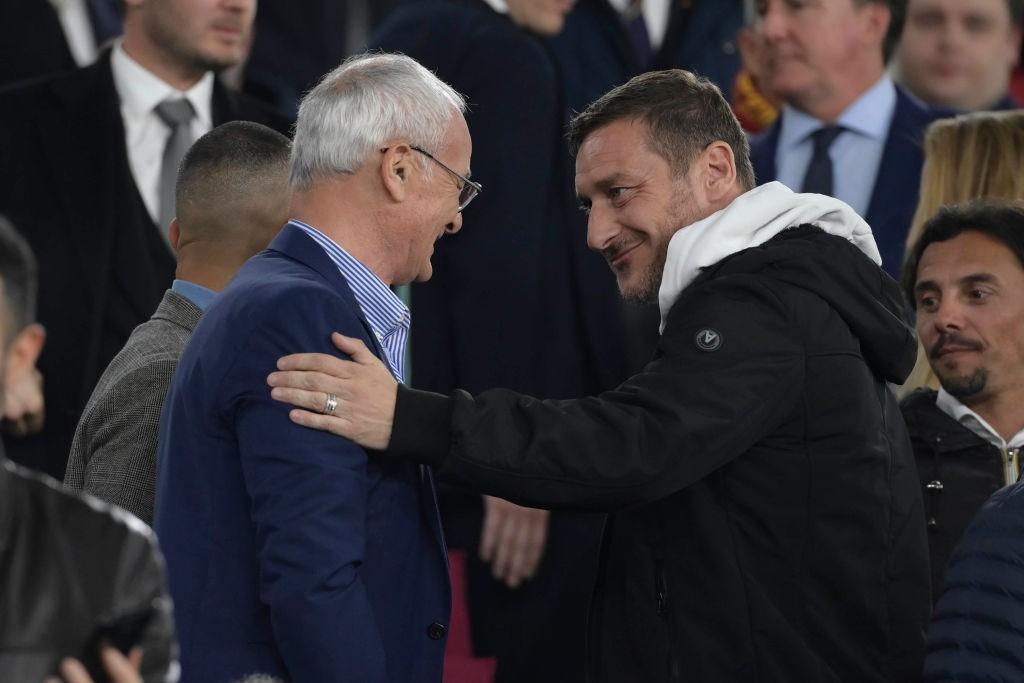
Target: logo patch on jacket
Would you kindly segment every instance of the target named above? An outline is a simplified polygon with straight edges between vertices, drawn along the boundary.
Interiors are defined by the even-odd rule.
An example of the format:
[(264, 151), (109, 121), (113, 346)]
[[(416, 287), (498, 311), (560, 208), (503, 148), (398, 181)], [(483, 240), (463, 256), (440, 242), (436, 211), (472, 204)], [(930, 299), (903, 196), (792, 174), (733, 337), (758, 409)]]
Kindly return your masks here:
[(703, 351), (710, 352), (718, 350), (722, 344), (722, 335), (716, 330), (709, 328), (703, 328), (695, 335), (695, 343), (698, 348)]

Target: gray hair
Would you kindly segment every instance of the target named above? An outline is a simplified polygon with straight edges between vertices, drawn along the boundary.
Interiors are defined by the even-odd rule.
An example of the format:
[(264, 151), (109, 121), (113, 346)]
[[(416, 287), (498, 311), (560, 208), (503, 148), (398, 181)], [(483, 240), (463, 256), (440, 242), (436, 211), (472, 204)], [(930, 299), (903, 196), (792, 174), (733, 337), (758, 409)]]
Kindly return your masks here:
[(295, 190), (308, 190), (317, 179), (337, 174), (352, 174), (389, 139), (403, 138), (434, 153), (440, 146), (455, 112), (465, 113), (466, 105), (462, 96), (413, 59), (401, 54), (370, 53), (352, 56), (327, 75), (303, 98), (299, 110), (291, 156), (290, 182)]

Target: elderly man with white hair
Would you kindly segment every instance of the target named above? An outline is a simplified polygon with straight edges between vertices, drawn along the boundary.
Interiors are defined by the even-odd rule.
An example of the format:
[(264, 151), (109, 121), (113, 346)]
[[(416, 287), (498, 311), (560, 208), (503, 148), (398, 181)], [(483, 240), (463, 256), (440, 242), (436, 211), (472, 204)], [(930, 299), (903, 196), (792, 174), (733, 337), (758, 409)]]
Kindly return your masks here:
[(359, 337), (402, 381), (410, 315), (389, 286), (429, 278), (434, 241), (461, 228), (461, 211), (481, 188), (469, 179), (471, 146), (462, 97), (409, 57), (379, 54), (354, 57), (326, 76), (301, 103), (292, 153), (290, 220), (267, 250), (250, 260), (204, 315), (183, 355), (165, 405), (159, 446), (155, 526), (165, 552), (179, 630), (184, 681), (233, 681), (254, 670), (290, 681), (441, 681), (450, 602), (446, 558), (430, 467), (372, 461), (358, 444), (291, 423), (286, 406), (271, 399), (264, 378), (280, 356), (303, 349), (338, 353), (331, 341), (332, 330)]

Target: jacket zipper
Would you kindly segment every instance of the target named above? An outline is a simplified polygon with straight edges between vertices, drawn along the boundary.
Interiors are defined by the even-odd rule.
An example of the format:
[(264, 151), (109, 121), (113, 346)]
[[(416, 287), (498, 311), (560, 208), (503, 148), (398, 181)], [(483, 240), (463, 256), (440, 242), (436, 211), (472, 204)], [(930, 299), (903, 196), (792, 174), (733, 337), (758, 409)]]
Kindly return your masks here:
[(1018, 482), (1020, 470), (1020, 447), (1010, 447), (1000, 450), (1003, 456), (1005, 480), (1006, 486)]

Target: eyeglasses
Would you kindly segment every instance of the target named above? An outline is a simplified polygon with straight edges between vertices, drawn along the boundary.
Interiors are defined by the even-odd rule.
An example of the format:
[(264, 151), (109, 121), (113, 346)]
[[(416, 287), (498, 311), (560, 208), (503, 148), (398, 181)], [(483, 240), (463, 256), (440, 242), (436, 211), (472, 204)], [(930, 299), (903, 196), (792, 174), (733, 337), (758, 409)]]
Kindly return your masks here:
[[(481, 193), (483, 188), (481, 184), (473, 181), (454, 170), (425, 150), (417, 146), (410, 145), (410, 148), (424, 155), (439, 165), (461, 181), (460, 190), (458, 211), (462, 212), (476, 196)], [(380, 151), (386, 152), (388, 148), (385, 148)]]

